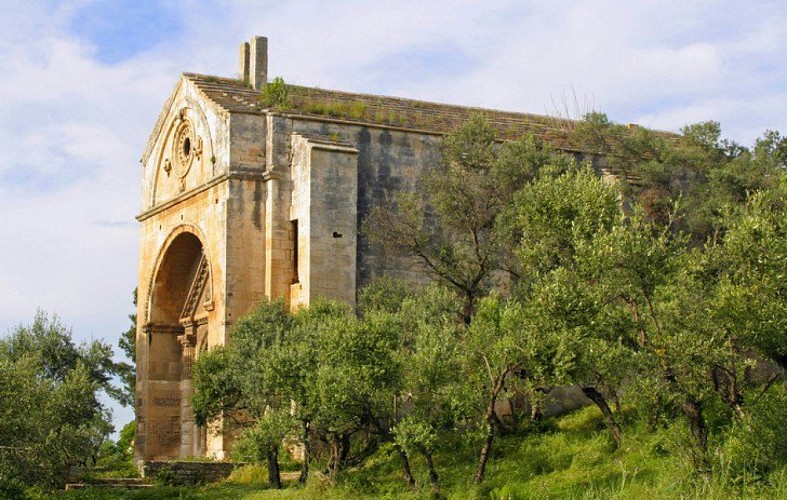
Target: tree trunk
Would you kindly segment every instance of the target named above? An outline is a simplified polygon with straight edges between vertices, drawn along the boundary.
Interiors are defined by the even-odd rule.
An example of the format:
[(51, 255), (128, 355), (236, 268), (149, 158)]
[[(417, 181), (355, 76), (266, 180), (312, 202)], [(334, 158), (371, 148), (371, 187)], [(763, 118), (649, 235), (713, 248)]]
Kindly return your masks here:
[(326, 473), (330, 476), (335, 478), (338, 474), (341, 468), (342, 464), (344, 464), (350, 451), (350, 435), (345, 433), (333, 434), (331, 441), (331, 456)]
[(401, 460), (404, 478), (408, 485), (411, 489), (415, 489), (416, 483), (411, 471), (408, 455), (399, 445), (394, 443), (394, 448), (398, 453)]
[(616, 414), (621, 415), (622, 411), (621, 406), (620, 399), (616, 391), (612, 389), (609, 389), (609, 399), (611, 400)]
[(538, 421), (542, 420), (543, 416), (541, 409), (539, 405), (531, 402), (531, 409), (530, 413), (531, 415), (531, 419), (534, 421)]
[(463, 311), (462, 315), (465, 325), (470, 325), (474, 311), (475, 305), (475, 297), (470, 294), (466, 294), (464, 302)]
[(302, 435), (304, 451), (303, 462), (298, 482), (302, 484), (305, 483), (308, 478), (309, 470), (309, 464), (311, 452), (310, 447), (310, 431), (309, 433), (310, 423), (307, 419), (302, 422), (303, 435)]
[(591, 386), (586, 387), (582, 387), (582, 391), (600, 410), (616, 444), (616, 446), (620, 446), (621, 442), (621, 430), (606, 400), (600, 392), (595, 388)]
[(694, 466), (699, 472), (704, 474), (709, 471), (709, 466), (707, 454), (707, 431), (704, 419), (703, 410), (701, 402), (692, 395), (686, 392), (681, 389), (674, 374), (669, 364), (665, 361), (665, 370), (664, 377), (666, 381), (672, 385), (676, 392), (683, 395), (684, 401), (680, 406), (682, 412), (689, 422), (690, 430), (695, 447), (694, 462)]
[(437, 498), (440, 494), (440, 490), (438, 482), (438, 476), (433, 462), (432, 455), (427, 449), (421, 447), (421, 451), (425, 458), (428, 466), (428, 470), (432, 493)]
[(777, 356), (773, 358), (777, 363), (781, 369), (781, 373), (783, 388), (784, 392), (787, 393), (787, 356)]
[(340, 436), (340, 444), (339, 462), (342, 466), (346, 463), (350, 450), (350, 434), (346, 433), (342, 433)]
[(339, 441), (338, 436), (334, 434), (331, 436), (330, 447), (331, 450), (329, 462), (328, 462), (326, 471), (326, 475), (334, 477), (337, 473), (339, 468)]
[(743, 396), (738, 388), (737, 378), (734, 374), (717, 366), (712, 370), (711, 375), (712, 384), (714, 391), (718, 394), (720, 398), (728, 407), (732, 409), (736, 418), (741, 421), (745, 416), (745, 411), (743, 407)]
[(509, 398), (508, 403), (511, 421), (511, 427), (514, 432), (516, 432), (519, 426), (518, 423), (518, 419), (516, 411), (516, 408), (514, 403), (513, 398)]
[(703, 411), (701, 403), (692, 396), (687, 396), (685, 402), (680, 406), (682, 411), (689, 421), (690, 430), (696, 449), (696, 453), (694, 459), (696, 469), (702, 473), (709, 472), (707, 452), (707, 430), (705, 425)]
[(267, 465), (269, 478), (268, 482), (271, 489), (281, 489), (282, 486), (278, 461), (278, 449), (275, 448), (267, 452)]
[(490, 455), (495, 433), (495, 406), (497, 397), (503, 386), (504, 380), (509, 370), (507, 370), (499, 376), (497, 380), (490, 396), (490, 400), (486, 411), (485, 418), (488, 425), (488, 432), (480, 454), (477, 470), (474, 476), (474, 482), (479, 485), (483, 479), (487, 462)]

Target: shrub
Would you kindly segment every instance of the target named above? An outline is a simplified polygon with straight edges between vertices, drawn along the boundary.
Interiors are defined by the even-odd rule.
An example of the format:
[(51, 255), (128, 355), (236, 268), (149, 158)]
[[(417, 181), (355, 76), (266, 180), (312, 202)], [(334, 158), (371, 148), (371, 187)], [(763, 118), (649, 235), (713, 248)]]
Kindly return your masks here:
[(717, 466), (735, 482), (745, 479), (758, 479), (787, 461), (787, 428), (784, 424), (787, 420), (787, 397), (781, 388), (773, 388), (749, 407), (747, 416), (742, 420), (734, 423), (717, 455)]
[(276, 77), (264, 87), (263, 95), (262, 99), (263, 105), (269, 108), (280, 109), (287, 109), (291, 107), (291, 103), (289, 86), (287, 85), (282, 77)]

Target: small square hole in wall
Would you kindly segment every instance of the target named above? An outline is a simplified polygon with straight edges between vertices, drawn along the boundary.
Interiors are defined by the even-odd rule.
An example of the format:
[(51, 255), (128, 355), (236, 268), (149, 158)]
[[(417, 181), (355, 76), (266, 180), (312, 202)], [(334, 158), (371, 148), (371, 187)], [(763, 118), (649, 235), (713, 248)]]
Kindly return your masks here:
[(343, 237), (342, 233), (341, 233), (337, 231), (333, 231), (333, 238), (341, 238)]

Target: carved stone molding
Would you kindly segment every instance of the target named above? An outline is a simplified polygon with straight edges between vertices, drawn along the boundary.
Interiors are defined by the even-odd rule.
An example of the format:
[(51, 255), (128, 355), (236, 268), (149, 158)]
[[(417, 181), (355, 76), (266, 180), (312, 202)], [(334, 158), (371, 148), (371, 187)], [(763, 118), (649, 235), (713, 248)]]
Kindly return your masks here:
[(169, 157), (165, 160), (164, 169), (168, 176), (172, 173), (178, 180), (178, 187), (181, 192), (185, 190), (185, 179), (195, 161), (201, 161), (203, 152), (203, 141), (201, 137), (197, 135), (194, 126), (188, 117), (188, 110), (184, 108), (179, 111), (178, 117), (175, 121), (174, 126), (174, 131), (171, 149)]
[(143, 325), (142, 329), (143, 333), (148, 334), (154, 333), (161, 334), (181, 334), (183, 330), (182, 326), (177, 324), (160, 324), (149, 322)]
[(193, 364), (195, 357), (195, 349), (197, 340), (197, 336), (194, 329), (190, 329), (188, 332), (178, 336), (177, 339), (181, 345), (182, 349), (182, 355), (184, 366), (184, 371), (183, 373), (185, 378), (191, 378)]

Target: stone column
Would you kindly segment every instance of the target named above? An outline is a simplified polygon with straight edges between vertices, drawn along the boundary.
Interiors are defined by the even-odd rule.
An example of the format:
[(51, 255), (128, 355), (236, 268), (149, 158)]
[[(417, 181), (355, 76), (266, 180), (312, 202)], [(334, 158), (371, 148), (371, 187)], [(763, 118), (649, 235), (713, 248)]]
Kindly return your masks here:
[(138, 404), (138, 426), (137, 439), (142, 441), (139, 445), (144, 446), (143, 459), (149, 460), (178, 458), (180, 451), (181, 431), (180, 422), (181, 392), (182, 350), (177, 338), (184, 330), (180, 325), (150, 323), (142, 327), (148, 341), (148, 371), (147, 388)]
[(182, 335), (178, 336), (178, 340), (181, 346), (182, 352), (182, 366), (180, 388), (180, 457), (195, 456), (196, 452), (194, 440), (195, 436), (195, 426), (193, 409), (191, 403), (191, 397), (193, 392), (192, 375), (193, 362), (195, 358), (196, 336), (197, 325), (187, 325), (185, 328), (186, 332)]

